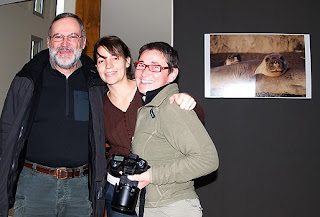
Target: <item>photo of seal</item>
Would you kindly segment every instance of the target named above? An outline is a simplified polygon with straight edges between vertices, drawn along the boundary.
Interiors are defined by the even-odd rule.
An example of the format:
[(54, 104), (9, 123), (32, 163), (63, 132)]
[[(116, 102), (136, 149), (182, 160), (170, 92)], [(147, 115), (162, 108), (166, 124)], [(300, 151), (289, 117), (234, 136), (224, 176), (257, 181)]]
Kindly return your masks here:
[(249, 33), (211, 33), (205, 35), (205, 97), (212, 98), (259, 98), (266, 97), (289, 98), (311, 98), (311, 77), (310, 38), (309, 34)]
[(285, 57), (279, 53), (271, 53), (264, 56), (263, 60), (251, 60), (238, 62), (235, 64), (226, 65), (217, 67), (212, 67), (210, 73), (211, 95), (218, 96), (223, 94), (231, 88), (238, 92), (241, 90), (247, 89), (244, 94), (248, 94), (248, 90), (252, 93), (254, 92), (256, 96), (267, 96), (286, 94), (304, 95), (306, 87), (305, 80), (305, 73), (303, 69), (290, 69)]
[(266, 76), (272, 77), (276, 77), (280, 76), (286, 72), (288, 68), (288, 65), (284, 57), (284, 56), (279, 53), (272, 53), (270, 54), (265, 56), (265, 57), (261, 63), (256, 69), (254, 74), (262, 74)]
[[(271, 77), (275, 77), (280, 76), (286, 72), (288, 68), (288, 64), (286, 62), (285, 57), (278, 53), (272, 53), (267, 55), (261, 60), (251, 60), (239, 62), (236, 65), (235, 63), (218, 67), (213, 67), (211, 70), (211, 78), (212, 84), (211, 82), (212, 87), (215, 87), (223, 85), (227, 83), (237, 83), (241, 82), (242, 83), (250, 80), (254, 75), (261, 74)], [(227, 59), (231, 56), (230, 54)]]

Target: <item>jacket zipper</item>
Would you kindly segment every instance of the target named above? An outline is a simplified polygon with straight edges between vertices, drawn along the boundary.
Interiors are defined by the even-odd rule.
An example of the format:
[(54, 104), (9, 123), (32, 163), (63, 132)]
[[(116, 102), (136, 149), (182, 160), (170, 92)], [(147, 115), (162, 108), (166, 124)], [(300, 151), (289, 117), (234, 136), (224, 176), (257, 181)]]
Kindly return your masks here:
[(66, 78), (66, 116), (70, 115), (69, 114), (69, 87), (68, 78)]

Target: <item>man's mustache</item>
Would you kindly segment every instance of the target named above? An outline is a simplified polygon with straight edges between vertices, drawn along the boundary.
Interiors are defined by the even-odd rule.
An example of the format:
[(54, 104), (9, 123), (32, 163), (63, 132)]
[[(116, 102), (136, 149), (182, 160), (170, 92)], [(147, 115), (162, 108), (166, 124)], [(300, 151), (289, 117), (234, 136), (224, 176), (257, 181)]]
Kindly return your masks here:
[(61, 46), (57, 48), (56, 51), (58, 52), (63, 50), (67, 50), (73, 52), (74, 52), (74, 49), (73, 48), (64, 46)]

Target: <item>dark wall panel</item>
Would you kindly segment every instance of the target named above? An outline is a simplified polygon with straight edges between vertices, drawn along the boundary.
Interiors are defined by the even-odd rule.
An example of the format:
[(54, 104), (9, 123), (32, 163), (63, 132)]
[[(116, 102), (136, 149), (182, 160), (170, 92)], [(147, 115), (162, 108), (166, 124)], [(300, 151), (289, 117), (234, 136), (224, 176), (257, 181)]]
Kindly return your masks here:
[[(196, 180), (197, 191), (204, 209), (204, 217), (320, 217), (320, 196), (320, 133), (319, 129), (320, 117), (319, 111), (320, 105), (319, 84), (320, 74), (319, 70), (320, 32), (319, 21), (320, 17), (316, 1), (307, 0), (303, 1), (293, 0), (271, 1), (244, 0), (240, 1), (230, 0), (226, 1), (208, 0), (196, 1), (174, 0), (174, 47), (179, 51), (181, 64), (179, 82), (181, 90), (188, 92), (195, 96), (203, 106), (206, 112), (206, 127), (217, 147), (220, 158), (220, 169), (215, 173)], [(204, 98), (204, 34), (213, 32), (262, 33), (289, 33), (310, 34), (312, 66), (312, 100), (282, 99), (212, 99)]]

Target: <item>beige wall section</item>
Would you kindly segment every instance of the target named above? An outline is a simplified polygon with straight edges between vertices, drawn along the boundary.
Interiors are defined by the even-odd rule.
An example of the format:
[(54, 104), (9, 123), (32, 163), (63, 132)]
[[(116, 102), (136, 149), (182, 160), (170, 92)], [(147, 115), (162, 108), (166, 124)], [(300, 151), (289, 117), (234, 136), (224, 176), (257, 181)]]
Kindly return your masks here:
[(55, 1), (46, 1), (45, 13), (44, 18), (42, 18), (33, 14), (33, 1), (22, 2), (0, 6), (0, 26), (1, 32), (0, 49), (0, 111), (2, 111), (4, 101), (10, 84), (14, 76), (30, 58), (30, 47), (31, 35), (34, 35), (43, 39), (43, 48), (47, 48), (46, 41), (48, 28), (55, 15)]
[(173, 0), (101, 0), (101, 29), (100, 34), (101, 36), (110, 35), (117, 35), (128, 45), (131, 50), (134, 61), (137, 61), (138, 51), (141, 46), (152, 41), (163, 41), (172, 45), (173, 13)]
[(10, 4), (18, 2), (27, 1), (32, 1), (30, 0), (1, 0), (0, 3), (0, 5)]

